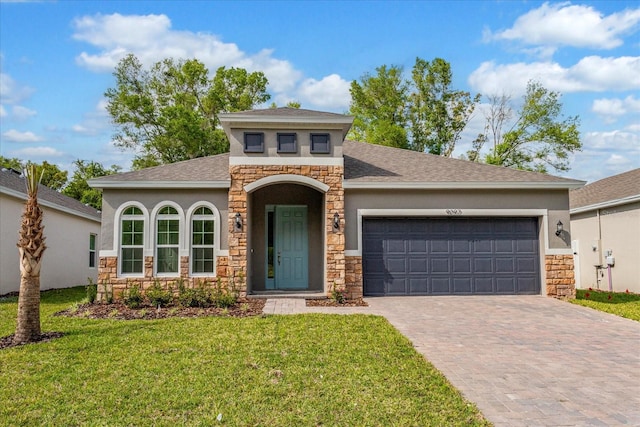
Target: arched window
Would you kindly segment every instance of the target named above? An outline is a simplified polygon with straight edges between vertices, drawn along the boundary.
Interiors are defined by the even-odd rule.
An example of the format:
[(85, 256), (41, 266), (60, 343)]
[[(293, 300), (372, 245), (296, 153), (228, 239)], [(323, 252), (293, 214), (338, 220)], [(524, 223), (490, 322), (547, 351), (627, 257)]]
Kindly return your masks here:
[(121, 236), (120, 272), (123, 274), (129, 274), (134, 275), (143, 274), (144, 260), (143, 252), (144, 248), (144, 215), (141, 209), (135, 206), (131, 206), (124, 209), (121, 218)]
[(155, 258), (156, 268), (156, 273), (161, 274), (170, 275), (179, 273), (179, 268), (180, 216), (177, 210), (171, 206), (164, 206), (157, 212), (156, 227), (156, 254)]
[(215, 223), (213, 211), (209, 208), (204, 206), (200, 206), (194, 210), (192, 217), (191, 250), (191, 270), (192, 274), (213, 275), (215, 267)]

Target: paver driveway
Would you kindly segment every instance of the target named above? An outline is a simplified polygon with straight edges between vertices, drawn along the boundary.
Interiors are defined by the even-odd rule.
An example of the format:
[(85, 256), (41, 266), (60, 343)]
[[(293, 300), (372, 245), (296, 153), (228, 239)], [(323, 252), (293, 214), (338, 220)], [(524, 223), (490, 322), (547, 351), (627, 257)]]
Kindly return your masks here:
[(583, 426), (640, 425), (640, 323), (553, 299), (539, 296), (475, 296), (471, 297), (391, 297), (367, 299), (372, 312), (383, 315), (399, 330), (413, 342), (416, 348), (431, 362), (470, 400), (476, 403), (485, 416), (497, 426)]
[(475, 402), (484, 415), (497, 426), (585, 426), (640, 425), (640, 323), (542, 296), (457, 296), (453, 297), (394, 297), (368, 298), (369, 308), (305, 308), (303, 300), (268, 300), (264, 312), (276, 314), (319, 311), (337, 313), (365, 313), (383, 315), (431, 362), (471, 401)]

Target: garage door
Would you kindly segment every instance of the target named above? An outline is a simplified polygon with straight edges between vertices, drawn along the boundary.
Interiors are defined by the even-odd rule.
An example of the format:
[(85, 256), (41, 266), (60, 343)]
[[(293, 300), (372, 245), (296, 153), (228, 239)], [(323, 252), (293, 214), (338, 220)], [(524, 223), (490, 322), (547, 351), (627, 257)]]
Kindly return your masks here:
[(447, 295), (540, 294), (540, 274), (538, 224), (537, 218), (447, 218), (366, 218), (363, 222), (363, 270), (364, 294), (368, 296), (421, 295)]

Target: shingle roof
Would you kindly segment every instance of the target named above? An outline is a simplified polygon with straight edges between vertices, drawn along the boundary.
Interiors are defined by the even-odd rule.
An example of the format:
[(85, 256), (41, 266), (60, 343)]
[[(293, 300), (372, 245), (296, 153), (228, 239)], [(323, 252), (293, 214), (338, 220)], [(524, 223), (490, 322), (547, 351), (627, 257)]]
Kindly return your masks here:
[(640, 168), (599, 180), (589, 184), (579, 189), (570, 191), (570, 208), (574, 209), (632, 197), (635, 196), (640, 196)]
[(312, 110), (287, 107), (280, 107), (278, 108), (273, 108), (250, 110), (233, 113), (221, 114), (222, 118), (227, 115), (240, 116), (244, 115), (249, 116), (271, 116), (304, 117), (316, 117), (339, 118), (349, 117), (342, 114)]
[[(65, 211), (69, 211), (78, 215), (95, 219), (101, 221), (101, 213), (92, 207), (82, 204), (81, 202), (49, 188), (43, 185), (39, 185), (38, 192), (38, 199), (43, 205), (61, 209)], [(0, 170), (0, 189), (6, 189), (13, 194), (18, 193), (26, 199), (27, 195), (26, 190), (25, 178), (17, 173), (9, 170)]]
[[(563, 188), (581, 186), (583, 182), (550, 175), (470, 162), (462, 160), (360, 142), (345, 141), (343, 145), (345, 175), (345, 186), (370, 185), (393, 186), (393, 185), (430, 183), (435, 187), (453, 183), (483, 186), (490, 185), (536, 186), (557, 185)], [(218, 183), (221, 188), (230, 183), (229, 168), (229, 154), (225, 153), (136, 171), (111, 175), (90, 181), (91, 185), (101, 188), (112, 187), (124, 187), (129, 183), (143, 184), (148, 187), (166, 188), (174, 186), (210, 187), (206, 183)]]
[(124, 182), (145, 182), (154, 183), (181, 182), (186, 183), (226, 181), (230, 181), (229, 168), (229, 154), (225, 153), (218, 155), (198, 158), (134, 171), (110, 175), (91, 180), (90, 184), (100, 187), (101, 184)]
[(474, 183), (565, 183), (569, 185), (581, 185), (583, 182), (541, 173), (522, 171), (504, 167), (477, 163), (453, 158), (447, 158), (440, 156), (361, 142), (345, 141), (343, 146), (345, 173), (345, 181), (350, 183), (389, 182)]

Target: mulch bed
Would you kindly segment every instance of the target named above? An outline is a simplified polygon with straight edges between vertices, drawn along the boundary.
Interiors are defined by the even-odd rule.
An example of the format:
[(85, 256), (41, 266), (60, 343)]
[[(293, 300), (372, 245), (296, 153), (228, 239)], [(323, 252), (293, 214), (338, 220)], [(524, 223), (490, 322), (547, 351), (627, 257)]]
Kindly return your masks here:
[(59, 316), (76, 317), (93, 319), (144, 320), (161, 319), (176, 317), (184, 318), (207, 317), (217, 316), (220, 317), (249, 317), (262, 315), (265, 302), (263, 299), (239, 299), (235, 305), (227, 308), (208, 307), (204, 308), (196, 307), (188, 307), (174, 306), (158, 308), (147, 306), (143, 306), (135, 309), (127, 307), (123, 302), (119, 301), (109, 304), (85, 304), (62, 311), (55, 314)]
[(348, 299), (341, 303), (331, 299), (306, 299), (306, 306), (334, 307), (365, 307), (369, 305), (361, 298), (355, 299)]
[(23, 345), (31, 344), (41, 342), (47, 342), (57, 338), (61, 338), (64, 334), (60, 332), (45, 332), (40, 335), (39, 339), (33, 342), (15, 345), (13, 341), (14, 334), (4, 337), (0, 337), (0, 350), (18, 346)]

